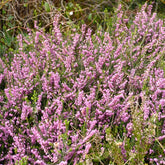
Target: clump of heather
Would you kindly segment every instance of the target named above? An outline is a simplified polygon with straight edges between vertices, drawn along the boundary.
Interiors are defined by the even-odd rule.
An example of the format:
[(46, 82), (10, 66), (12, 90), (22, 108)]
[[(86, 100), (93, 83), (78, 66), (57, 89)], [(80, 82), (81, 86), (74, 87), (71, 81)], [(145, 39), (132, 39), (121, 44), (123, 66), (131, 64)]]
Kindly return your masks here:
[(93, 34), (91, 29), (83, 25), (80, 32), (73, 30), (72, 35), (64, 36), (61, 32), (59, 26), (59, 16), (55, 17), (52, 33), (48, 34), (43, 31), (36, 26), (36, 32), (29, 31), (29, 37), (18, 36), (19, 44), (19, 49), (15, 54), (9, 66), (7, 55), (5, 60), (0, 59), (0, 159), (0, 163), (5, 164), (16, 164), (20, 163), (41, 165), (52, 164), (60, 164), (58, 165), (84, 163), (89, 164), (98, 163), (107, 164), (111, 163), (122, 164), (130, 164), (157, 163), (161, 164), (165, 163), (163, 156), (165, 153), (165, 81), (165, 30), (164, 21), (156, 18), (156, 13), (151, 13), (152, 6), (145, 4), (137, 14), (132, 24), (129, 24), (129, 20), (125, 17), (121, 5), (116, 12), (117, 16), (113, 37), (108, 32), (98, 31)]

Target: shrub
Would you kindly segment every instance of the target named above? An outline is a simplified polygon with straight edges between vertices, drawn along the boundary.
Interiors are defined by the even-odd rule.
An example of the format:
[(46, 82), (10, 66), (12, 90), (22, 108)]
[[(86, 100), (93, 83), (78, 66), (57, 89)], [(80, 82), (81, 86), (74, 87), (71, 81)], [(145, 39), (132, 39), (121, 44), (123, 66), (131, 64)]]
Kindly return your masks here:
[(1, 119), (0, 132), (0, 143), (1, 147), (0, 152), (1, 157), (0, 162), (4, 164), (16, 164), (20, 163), (39, 164), (82, 164), (86, 163), (105, 164), (129, 164), (158, 163), (164, 162), (161, 157), (164, 153), (165, 127), (164, 117), (165, 111), (165, 70), (164, 66), (165, 36), (164, 22), (156, 17), (156, 13), (151, 14), (151, 10), (152, 6), (145, 4), (142, 8), (136, 15), (133, 24), (129, 24), (128, 19), (124, 17), (124, 12), (120, 4), (116, 12), (117, 16), (115, 22), (113, 34), (110, 36), (108, 32), (98, 31), (92, 35), (92, 30), (83, 25), (80, 32), (73, 28), (71, 35), (63, 36), (59, 28), (58, 20), (58, 16), (55, 17), (52, 33), (50, 34), (44, 32), (36, 26), (37, 32), (29, 31), (29, 37), (18, 36), (19, 44), (19, 48), (9, 65), (7, 55), (6, 56), (6, 63), (0, 58), (0, 115)]

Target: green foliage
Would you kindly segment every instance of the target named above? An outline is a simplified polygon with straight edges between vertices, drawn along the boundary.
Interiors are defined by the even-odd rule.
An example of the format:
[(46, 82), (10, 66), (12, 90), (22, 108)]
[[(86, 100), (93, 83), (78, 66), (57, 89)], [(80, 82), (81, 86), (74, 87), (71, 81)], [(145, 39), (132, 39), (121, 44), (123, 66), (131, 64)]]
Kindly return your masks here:
[(122, 141), (121, 141), (113, 136), (112, 131), (111, 133), (111, 128), (107, 128), (109, 129), (106, 129), (106, 140), (109, 144), (108, 151), (109, 151), (109, 155), (111, 159), (111, 164), (112, 162), (114, 163), (123, 165), (124, 164), (123, 157), (121, 151), (121, 149)]
[(44, 5), (45, 10), (46, 12), (50, 12), (50, 8), (49, 3), (45, 2)]
[(28, 157), (24, 157), (19, 161), (17, 160), (15, 164), (16, 165), (27, 165), (28, 163)]
[(38, 99), (38, 95), (35, 89), (33, 92), (32, 98), (31, 96), (31, 100), (34, 102), (32, 102), (33, 106), (36, 106), (36, 103)]

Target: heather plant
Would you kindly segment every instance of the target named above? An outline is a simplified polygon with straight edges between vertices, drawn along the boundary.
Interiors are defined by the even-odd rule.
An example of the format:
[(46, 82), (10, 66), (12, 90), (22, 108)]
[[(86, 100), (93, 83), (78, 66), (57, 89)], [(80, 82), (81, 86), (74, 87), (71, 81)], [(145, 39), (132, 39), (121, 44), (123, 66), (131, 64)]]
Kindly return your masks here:
[(105, 32), (100, 29), (94, 33), (85, 25), (81, 26), (81, 30), (73, 29), (71, 34), (65, 35), (60, 31), (59, 24), (59, 16), (56, 15), (51, 33), (46, 33), (35, 24), (36, 31), (29, 30), (29, 36), (25, 37), (21, 35), (18, 36), (19, 48), (10, 63), (6, 54), (6, 59), (0, 59), (0, 142), (1, 147), (0, 152), (0, 163), (5, 164), (57, 164), (61, 165), (68, 164), (137, 164), (152, 163), (164, 164), (165, 143), (165, 70), (164, 66), (165, 62), (165, 30), (164, 21), (157, 18), (156, 13), (151, 12), (153, 6), (145, 4), (136, 15), (132, 25), (128, 20), (120, 4), (116, 12), (114, 23), (110, 29)]

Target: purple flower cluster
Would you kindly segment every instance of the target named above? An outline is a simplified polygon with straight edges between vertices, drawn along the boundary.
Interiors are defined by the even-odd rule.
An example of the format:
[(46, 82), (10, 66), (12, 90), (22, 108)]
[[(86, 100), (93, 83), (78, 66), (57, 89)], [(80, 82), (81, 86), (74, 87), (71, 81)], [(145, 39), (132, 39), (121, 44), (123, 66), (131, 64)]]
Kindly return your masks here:
[[(136, 16), (131, 26), (129, 26), (122, 10), (118, 10), (118, 17), (115, 26), (114, 36), (110, 36), (108, 32), (98, 31), (92, 35), (92, 30), (83, 25), (80, 33), (74, 32), (69, 36), (63, 36), (58, 25), (58, 15), (55, 19), (52, 34), (48, 34), (38, 29), (36, 33), (29, 33), (28, 39), (21, 36), (18, 37), (19, 43), (19, 50), (14, 56), (10, 65), (7, 64), (0, 58), (0, 157), (0, 163), (5, 164), (13, 164), (26, 156), (28, 159), (28, 164), (46, 164), (50, 163), (63, 165), (71, 162), (75, 165), (80, 161), (85, 161), (87, 155), (95, 150), (95, 142), (100, 138), (100, 147), (104, 148), (106, 143), (106, 128), (118, 126), (122, 125), (125, 129), (121, 130), (123, 136), (131, 139), (134, 135), (135, 127), (133, 120), (133, 111), (136, 107), (142, 113), (144, 125), (149, 122), (151, 117), (156, 114), (158, 115), (158, 131), (149, 143), (153, 144), (156, 138), (162, 143), (165, 138), (165, 72), (164, 68), (165, 50), (165, 28), (163, 20), (158, 20), (155, 13), (151, 14), (151, 6), (145, 4)], [(160, 152), (154, 151), (152, 156), (159, 156)], [(123, 160), (127, 161), (127, 157), (123, 155)], [(122, 147), (125, 153), (124, 143)], [(146, 158), (149, 159), (151, 154)]]

